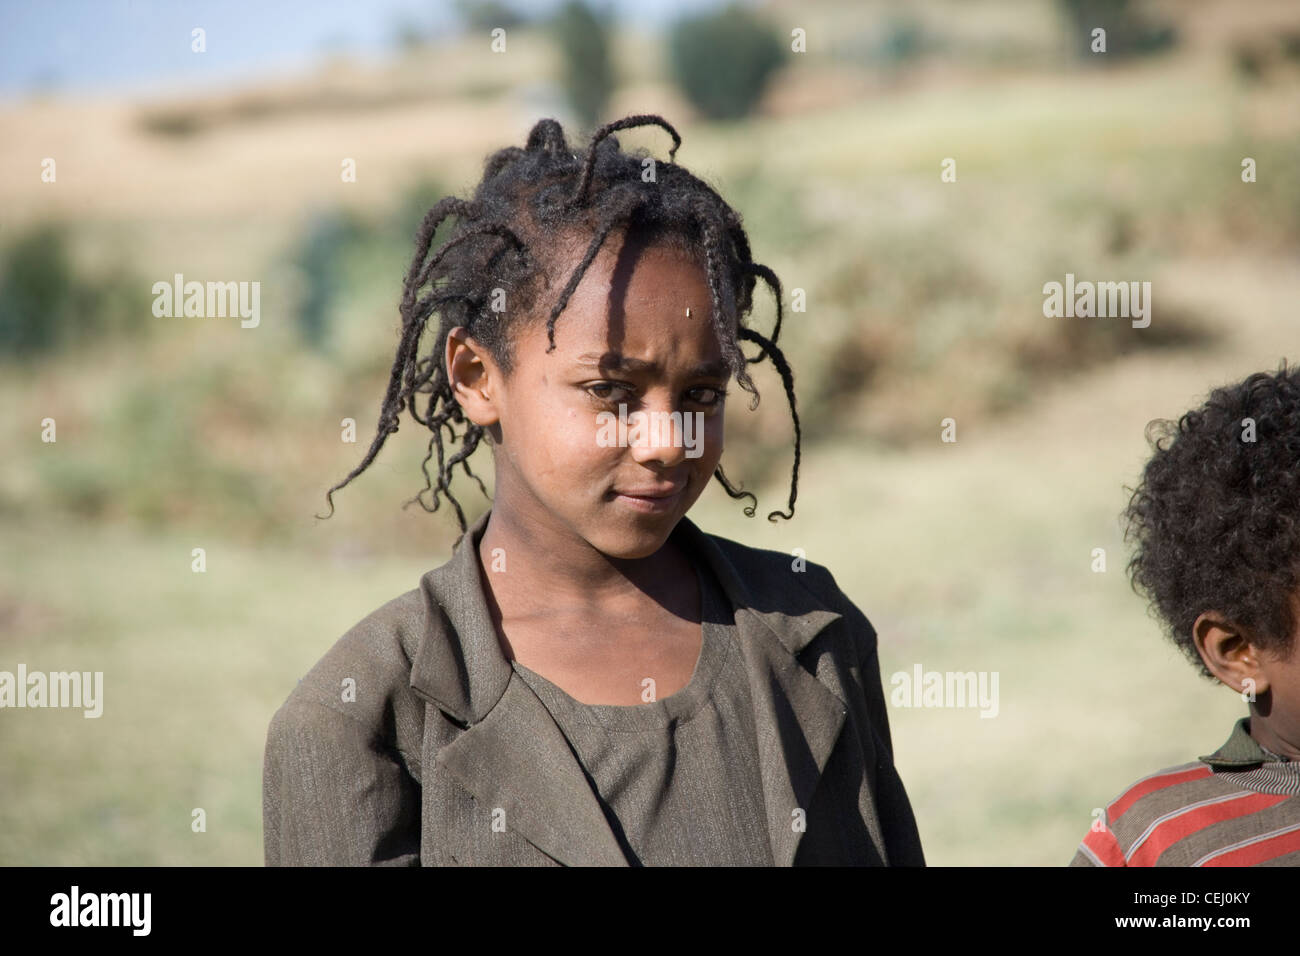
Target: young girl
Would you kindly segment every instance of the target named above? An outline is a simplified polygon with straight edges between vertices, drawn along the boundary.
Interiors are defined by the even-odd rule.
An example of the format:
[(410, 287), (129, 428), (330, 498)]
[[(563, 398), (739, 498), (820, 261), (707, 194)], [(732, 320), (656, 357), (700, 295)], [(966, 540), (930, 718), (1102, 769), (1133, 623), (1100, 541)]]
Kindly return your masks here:
[[(524, 149), (509, 147), (491, 156), (472, 200), (444, 198), (424, 218), (402, 300), (403, 329), (374, 441), (360, 464), (327, 498), (371, 464), (404, 409), (431, 432), (426, 466), (436, 454), (438, 469), (416, 499), (452, 502), (462, 533), (450, 560), (351, 629), (302, 680), (270, 722), (264, 769), (265, 852), (267, 865), (661, 865), (924, 864), (914, 817), (893, 761), (873, 628), (823, 567), (707, 534), (684, 517), (712, 476), (735, 498), (755, 497), (732, 486), (721, 468), (725, 388), (732, 377), (758, 400), (746, 366), (770, 357), (785, 384), (795, 428), (794, 471), (785, 519), (793, 516), (800, 450), (792, 373), (779, 348), (781, 284), (769, 269), (753, 262), (740, 217), (714, 190), (671, 161), (682, 139), (660, 116), (632, 116), (599, 128), (584, 156), (572, 152), (555, 120), (537, 122)], [(469, 525), (449, 485), (457, 465), (465, 471), (482, 438), (492, 445), (496, 484), (491, 509)], [(620, 151), (614, 130), (649, 124), (664, 128), (675, 140), (667, 163)], [(771, 339), (743, 325), (758, 276), (771, 287), (779, 307)], [(458, 225), (446, 243), (429, 256), (438, 225), (454, 214)], [(741, 353), (741, 340), (757, 345), (756, 357)]]

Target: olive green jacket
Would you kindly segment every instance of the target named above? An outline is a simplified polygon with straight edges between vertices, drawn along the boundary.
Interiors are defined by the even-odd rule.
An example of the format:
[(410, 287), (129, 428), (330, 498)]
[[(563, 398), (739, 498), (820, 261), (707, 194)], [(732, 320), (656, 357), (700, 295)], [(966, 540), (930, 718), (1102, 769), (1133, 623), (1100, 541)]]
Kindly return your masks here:
[[(461, 538), (450, 561), (424, 575), (418, 587), (386, 604), (352, 627), (302, 679), (271, 720), (265, 752), (263, 794), (266, 865), (628, 865), (587, 778), (555, 721), (503, 654), (486, 605), (477, 548), (489, 511)], [(760, 766), (774, 861), (778, 865), (924, 865), (915, 819), (894, 763), (873, 627), (822, 566), (705, 533), (684, 517), (673, 531), (686, 549), (709, 564), (732, 604), (754, 702)]]

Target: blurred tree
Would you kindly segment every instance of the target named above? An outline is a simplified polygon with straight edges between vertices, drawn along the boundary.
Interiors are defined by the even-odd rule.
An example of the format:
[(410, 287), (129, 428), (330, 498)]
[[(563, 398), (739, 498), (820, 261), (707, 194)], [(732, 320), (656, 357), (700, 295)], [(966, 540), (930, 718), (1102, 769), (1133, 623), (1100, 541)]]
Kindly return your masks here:
[(894, 15), (889, 17), (885, 24), (883, 37), (880, 43), (879, 56), (886, 65), (896, 67), (919, 56), (925, 45), (925, 34), (921, 22), (912, 16)]
[(485, 32), (498, 27), (507, 28), (527, 24), (526, 16), (512, 6), (497, 0), (455, 0), (454, 7), (457, 15), (466, 29), (471, 32)]
[(66, 233), (62, 227), (43, 224), (17, 238), (8, 248), (0, 274), (0, 350), (15, 357), (54, 350), (64, 336), (65, 329), (74, 319), (73, 311), (75, 278), (67, 247)]
[(148, 304), (143, 292), (148, 288), (132, 274), (119, 255), (112, 265), (93, 275), (86, 275), (76, 266), (71, 252), (68, 226), (61, 223), (43, 223), (18, 236), (7, 248), (0, 264), (0, 357), (25, 357), (51, 352), (73, 344), (87, 344), (106, 334), (137, 332), (147, 328)]
[[(1069, 48), (1082, 60), (1102, 65), (1127, 57), (1151, 54), (1173, 46), (1177, 41), (1177, 32), (1172, 25), (1157, 20), (1147, 11), (1148, 4), (1135, 0), (1059, 0), (1064, 12), (1066, 27), (1069, 32)], [(1096, 27), (1106, 30), (1106, 54), (1094, 54), (1092, 32)]]
[(344, 259), (353, 243), (362, 234), (362, 228), (350, 214), (332, 209), (327, 212), (316, 212), (310, 218), (299, 246), (297, 264), (307, 285), (296, 314), (297, 327), (302, 340), (313, 349), (322, 350), (328, 345), (333, 317), (333, 306), (341, 288), (339, 278)]
[(675, 81), (692, 104), (706, 116), (713, 119), (737, 119), (748, 115), (757, 105), (773, 73), (784, 63), (786, 53), (781, 38), (747, 8), (734, 3), (718, 11), (679, 19), (670, 28), (668, 41), (670, 62)]
[(579, 121), (589, 130), (595, 127), (606, 109), (616, 83), (610, 52), (609, 38), (614, 24), (614, 12), (608, 7), (597, 13), (580, 0), (569, 0), (556, 14), (553, 26), (557, 42), (563, 57), (563, 85), (566, 96)]

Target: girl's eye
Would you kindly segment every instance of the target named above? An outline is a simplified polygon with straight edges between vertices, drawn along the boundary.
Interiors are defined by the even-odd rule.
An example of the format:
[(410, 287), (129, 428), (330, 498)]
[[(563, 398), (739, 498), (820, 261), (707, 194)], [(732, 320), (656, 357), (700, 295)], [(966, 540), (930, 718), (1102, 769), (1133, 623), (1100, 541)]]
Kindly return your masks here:
[[(597, 382), (583, 387), (589, 394), (602, 402), (613, 403), (628, 402), (635, 391), (634, 387), (614, 382)], [(720, 406), (727, 393), (726, 389), (715, 387), (699, 387), (690, 390), (688, 394), (690, 401), (710, 408)]]
[(630, 387), (611, 382), (601, 382), (586, 386), (587, 391), (596, 398), (607, 401), (623, 400), (631, 391)]
[(703, 387), (692, 391), (693, 399), (700, 404), (710, 407), (721, 405), (727, 393), (726, 389), (710, 387)]

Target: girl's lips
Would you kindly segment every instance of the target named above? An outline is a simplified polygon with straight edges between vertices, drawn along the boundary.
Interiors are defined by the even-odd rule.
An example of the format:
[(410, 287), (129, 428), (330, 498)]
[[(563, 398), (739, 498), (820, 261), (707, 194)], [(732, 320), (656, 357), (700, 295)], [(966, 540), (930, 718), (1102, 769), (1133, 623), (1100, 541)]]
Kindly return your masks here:
[(628, 492), (616, 492), (615, 500), (619, 501), (630, 508), (642, 513), (653, 514), (671, 511), (676, 505), (684, 489), (684, 486), (676, 491), (666, 494), (661, 493), (649, 494), (635, 494)]

